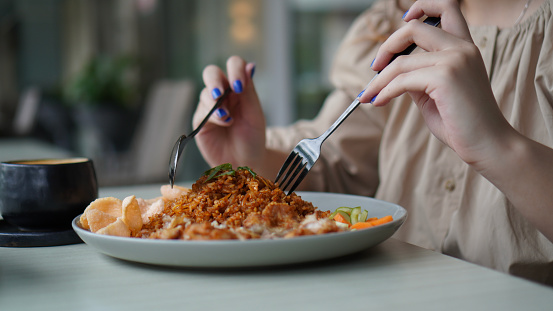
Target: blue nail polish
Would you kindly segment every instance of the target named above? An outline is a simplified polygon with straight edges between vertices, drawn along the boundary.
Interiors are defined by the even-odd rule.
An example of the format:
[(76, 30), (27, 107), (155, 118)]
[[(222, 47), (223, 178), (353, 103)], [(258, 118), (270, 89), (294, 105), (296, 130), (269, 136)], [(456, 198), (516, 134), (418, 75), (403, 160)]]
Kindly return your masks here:
[(215, 112), (216, 114), (219, 118), (223, 118), (227, 116), (227, 112), (223, 109), (222, 108), (218, 108)]
[(372, 68), (373, 65), (375, 61), (375, 59), (373, 59), (370, 66)]
[(214, 88), (211, 93), (214, 100), (215, 99), (216, 99), (220, 97), (221, 96), (221, 92), (218, 88)]
[(251, 71), (250, 76), (251, 74), (251, 78), (253, 78), (255, 71), (256, 67), (254, 66)]
[(228, 118), (223, 121), (226, 122), (227, 122), (227, 123), (231, 121), (233, 119), (229, 116)]
[(371, 100), (370, 102), (371, 104), (374, 103), (375, 100), (377, 96), (376, 94)]
[(408, 14), (409, 10), (407, 10), (402, 17), (402, 19), (405, 19), (405, 16)]
[(357, 97), (358, 98), (362, 96), (364, 94), (365, 90), (364, 90), (360, 92)]
[(243, 90), (242, 82), (240, 80), (236, 80), (236, 82), (235, 80), (233, 84), (234, 88), (234, 91), (237, 93), (241, 93)]

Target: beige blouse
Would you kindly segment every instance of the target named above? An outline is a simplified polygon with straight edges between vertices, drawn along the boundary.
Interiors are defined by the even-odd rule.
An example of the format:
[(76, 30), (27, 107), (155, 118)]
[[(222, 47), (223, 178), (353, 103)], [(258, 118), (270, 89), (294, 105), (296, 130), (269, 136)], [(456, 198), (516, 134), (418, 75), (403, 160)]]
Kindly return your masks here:
[[(396, 235), (401, 240), (488, 267), (547, 284), (553, 285), (553, 244), (519, 214), (502, 192), (457, 157), (454, 152), (435, 138), (428, 130), (418, 110), (406, 94), (383, 108), (361, 105), (324, 144), (321, 157), (305, 181), (310, 190), (349, 193), (370, 196), (399, 204), (408, 210), (408, 219)], [(511, 28), (501, 30), (496, 27), (471, 27), (472, 36), (483, 56), (494, 93), (501, 109), (511, 124), (523, 134), (553, 148), (553, 39), (552, 0), (546, 0), (539, 10), (520, 24)], [(314, 120), (298, 122), (286, 128), (273, 128), (268, 130), (268, 147), (280, 150), (291, 150), (301, 138), (318, 136), (330, 126), (364, 87), (374, 74), (370, 67), (381, 39), (403, 24), (401, 17), (404, 12), (396, 8), (393, 1), (378, 2), (356, 20), (339, 48), (331, 73), (331, 79), (336, 88), (328, 97), (318, 116)]]

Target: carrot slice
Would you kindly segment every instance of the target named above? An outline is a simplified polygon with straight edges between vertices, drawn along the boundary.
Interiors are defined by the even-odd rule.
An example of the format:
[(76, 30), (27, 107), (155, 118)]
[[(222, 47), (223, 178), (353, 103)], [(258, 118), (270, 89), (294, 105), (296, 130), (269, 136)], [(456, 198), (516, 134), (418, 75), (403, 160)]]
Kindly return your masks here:
[(348, 225), (348, 226), (352, 226), (351, 225), (350, 221), (347, 220), (342, 213), (338, 212), (334, 217), (333, 219), (338, 222), (344, 223)]
[(350, 225), (350, 229), (362, 229), (369, 228), (375, 226), (370, 222), (359, 222), (355, 224), (351, 226)]
[(377, 225), (379, 225), (387, 223), (393, 221), (393, 217), (390, 215), (388, 215), (373, 221), (371, 223), (376, 226)]
[(350, 229), (361, 229), (368, 228), (390, 222), (393, 220), (393, 217), (390, 215), (380, 218), (364, 222), (359, 222), (351, 226)]

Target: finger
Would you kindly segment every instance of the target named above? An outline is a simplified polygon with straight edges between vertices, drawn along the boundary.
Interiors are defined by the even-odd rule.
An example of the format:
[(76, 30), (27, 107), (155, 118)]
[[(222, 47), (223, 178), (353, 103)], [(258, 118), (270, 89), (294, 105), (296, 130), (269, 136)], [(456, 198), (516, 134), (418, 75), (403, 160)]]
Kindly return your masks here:
[(239, 94), (243, 92), (247, 82), (249, 81), (248, 76), (246, 69), (247, 64), (241, 57), (237, 56), (231, 56), (227, 61), (227, 72), (230, 84), (232, 88), (235, 93)]
[[(215, 100), (213, 100), (211, 92), (205, 87), (200, 94), (200, 102), (194, 114), (193, 121), (194, 127), (196, 127), (202, 122), (205, 117), (211, 110), (215, 104)], [(227, 107), (223, 104), (210, 117), (206, 126), (210, 123), (220, 126), (230, 126), (233, 120), (229, 112)]]
[(251, 80), (255, 74), (256, 64), (252, 62), (246, 65), (246, 68), (247, 76), (249, 76)]
[(207, 87), (202, 89), (200, 93), (200, 100), (198, 106), (197, 106), (193, 116), (193, 124), (194, 128), (198, 126), (202, 121), (208, 113), (212, 107), (214, 101), (211, 97), (210, 91)]
[(467, 41), (472, 42), (471, 36), (465, 19), (461, 12), (458, 0), (421, 0), (415, 2), (403, 17), (406, 22), (426, 16), (439, 17), (441, 18), (441, 28), (445, 31), (457, 37)]
[(413, 93), (417, 92), (421, 94), (426, 94), (431, 97), (437, 95), (432, 93), (434, 90), (439, 89), (443, 82), (439, 76), (439, 69), (434, 67), (424, 67), (416, 70), (402, 73), (398, 75), (383, 88), (375, 99), (373, 105), (378, 106), (382, 106), (388, 103), (392, 99), (406, 93)]
[(204, 68), (202, 75), (204, 83), (211, 96), (212, 99), (216, 99), (221, 96), (223, 92), (226, 88), (228, 84), (228, 81), (223, 71), (217, 66), (213, 65), (209, 65)]
[(445, 59), (443, 53), (434, 53), (431, 58), (423, 53), (420, 53), (409, 56), (411, 57), (399, 57), (376, 76), (367, 87), (363, 93), (359, 98), (360, 102), (365, 103), (371, 102), (374, 104), (372, 99), (380, 93), (382, 89), (391, 82), (394, 78), (403, 73), (417, 70), (426, 67), (432, 67)]
[[(427, 51), (438, 51), (456, 47), (466, 42), (438, 28), (426, 24), (418, 20), (411, 20), (409, 23), (392, 34), (382, 45), (379, 49), (376, 57), (371, 68), (377, 71), (383, 70), (387, 66), (394, 55), (401, 52), (414, 43), (421, 48)], [(405, 56), (399, 56), (396, 60), (400, 58)]]

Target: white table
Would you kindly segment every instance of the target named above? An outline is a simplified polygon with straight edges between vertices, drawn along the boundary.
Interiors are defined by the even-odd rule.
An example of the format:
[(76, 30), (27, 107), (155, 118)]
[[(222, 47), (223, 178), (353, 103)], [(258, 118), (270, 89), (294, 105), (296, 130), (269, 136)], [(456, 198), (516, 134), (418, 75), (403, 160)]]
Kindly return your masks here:
[[(0, 248), (0, 310), (243, 310), (463, 310), (553, 310), (553, 289), (398, 241), (391, 239), (375, 247), (355, 255), (322, 262), (281, 267), (245, 270), (174, 269), (126, 262), (100, 254), (86, 244), (38, 248)], [(133, 194), (146, 198), (159, 196), (159, 185), (100, 189), (100, 196), (113, 196), (121, 198)]]

